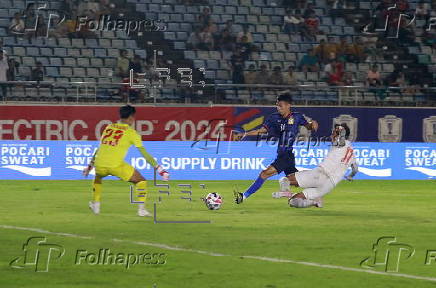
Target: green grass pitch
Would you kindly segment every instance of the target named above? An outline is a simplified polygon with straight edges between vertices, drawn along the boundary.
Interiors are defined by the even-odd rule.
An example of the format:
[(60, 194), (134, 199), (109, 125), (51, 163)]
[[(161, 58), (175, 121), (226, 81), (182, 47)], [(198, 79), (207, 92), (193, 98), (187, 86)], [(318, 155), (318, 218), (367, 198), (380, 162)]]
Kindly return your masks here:
[[(101, 215), (92, 215), (87, 206), (91, 196), (90, 181), (0, 181), (0, 288), (31, 287), (78, 287), (136, 287), (140, 288), (229, 287), (271, 288), (290, 287), (436, 287), (436, 251), (426, 266), (428, 250), (436, 250), (436, 184), (435, 180), (421, 181), (359, 181), (343, 182), (325, 198), (324, 208), (295, 209), (288, 206), (286, 199), (272, 199), (271, 193), (278, 190), (278, 181), (267, 181), (263, 188), (241, 205), (233, 204), (233, 190), (235, 186), (244, 191), (251, 181), (171, 181), (169, 195), (157, 192), (164, 187), (154, 187), (150, 181), (148, 209), (152, 211), (156, 202), (157, 221), (211, 221), (211, 223), (154, 223), (153, 218), (136, 217), (136, 206), (129, 203), (129, 185), (120, 181), (105, 181), (103, 187)], [(383, 264), (371, 269), (361, 267), (360, 262), (373, 254), (372, 245), (382, 236), (396, 236), (398, 243), (408, 244), (415, 249), (414, 255), (408, 259), (400, 258), (399, 272), (384, 272)], [(46, 244), (63, 246), (64, 256), (57, 258), (51, 255), (48, 272), (35, 272), (35, 266), (30, 262), (21, 269), (10, 267), (11, 260), (24, 255), (23, 246), (29, 237), (46, 237)], [(91, 255), (77, 264), (77, 255), (98, 254), (100, 249), (109, 249), (113, 253), (121, 255), (118, 263), (95, 263)], [(224, 196), (224, 205), (220, 211), (208, 211), (199, 199), (208, 192), (217, 192)], [(132, 253), (132, 263), (138, 255), (158, 255), (164, 264), (136, 263), (127, 269), (123, 257)], [(180, 199), (185, 188), (178, 185), (192, 183), (192, 201)], [(200, 188), (200, 184), (206, 184), (206, 189)], [(396, 277), (400, 273), (406, 277)], [(40, 252), (42, 260), (45, 254)]]

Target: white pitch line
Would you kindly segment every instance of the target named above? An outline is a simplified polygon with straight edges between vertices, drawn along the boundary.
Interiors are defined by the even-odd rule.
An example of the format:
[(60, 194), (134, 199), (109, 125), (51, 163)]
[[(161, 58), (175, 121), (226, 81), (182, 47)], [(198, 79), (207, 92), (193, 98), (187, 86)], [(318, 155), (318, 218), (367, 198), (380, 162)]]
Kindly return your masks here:
[[(311, 262), (299, 261), (288, 259), (283, 259), (259, 256), (237, 256), (228, 254), (214, 253), (214, 252), (191, 249), (179, 247), (158, 243), (145, 242), (141, 241), (125, 240), (113, 238), (111, 241), (121, 243), (128, 243), (137, 245), (154, 247), (167, 250), (187, 252), (217, 257), (227, 256), (225, 257), (234, 257), (257, 260), (276, 263), (287, 263), (308, 266), (346, 271), (374, 274), (378, 275), (399, 277), (411, 279), (430, 281), (436, 282), (436, 278), (399, 273), (393, 273), (370, 270), (334, 265)], [(48, 234), (52, 235), (86, 239), (95, 239), (95, 237), (68, 233), (56, 232), (35, 228), (23, 227), (4, 225), (0, 225), (0, 228), (18, 230), (29, 231)]]
[(93, 239), (95, 237), (87, 236), (82, 236), (77, 234), (63, 233), (57, 232), (53, 232), (41, 229), (35, 228), (21, 227), (5, 225), (0, 225), (0, 228), (9, 229), (19, 230), (36, 232), (41, 233), (43, 233), (53, 235), (70, 237), (75, 238), (89, 239)]

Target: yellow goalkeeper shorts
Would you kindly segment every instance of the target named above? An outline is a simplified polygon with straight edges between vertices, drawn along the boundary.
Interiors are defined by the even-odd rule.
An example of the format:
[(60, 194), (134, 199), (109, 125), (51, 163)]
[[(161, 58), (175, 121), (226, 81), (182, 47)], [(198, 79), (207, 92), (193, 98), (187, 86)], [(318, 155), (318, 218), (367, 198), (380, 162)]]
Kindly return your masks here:
[(101, 177), (105, 177), (109, 175), (115, 176), (125, 181), (129, 181), (133, 175), (135, 170), (131, 165), (125, 162), (119, 166), (115, 167), (95, 167), (96, 172), (96, 176), (97, 175)]

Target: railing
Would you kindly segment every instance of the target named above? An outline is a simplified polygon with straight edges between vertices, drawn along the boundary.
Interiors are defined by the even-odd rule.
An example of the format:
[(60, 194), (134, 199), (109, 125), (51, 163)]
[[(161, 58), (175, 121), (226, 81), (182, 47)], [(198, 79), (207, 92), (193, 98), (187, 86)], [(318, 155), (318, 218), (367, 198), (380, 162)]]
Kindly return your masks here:
[(132, 102), (157, 105), (173, 103), (206, 104), (274, 104), (277, 96), (282, 93), (290, 93), (293, 97), (295, 103), (301, 105), (371, 106), (413, 106), (436, 107), (436, 87), (417, 87), (413, 86), (401, 87), (370, 87), (357, 85), (349, 86), (334, 86), (310, 84), (300, 85), (224, 84), (192, 84), (192, 85), (172, 83), (153, 83), (141, 88), (134, 88), (128, 83), (93, 82), (9, 81), (0, 83), (0, 96), (3, 103), (7, 103), (24, 101), (31, 102), (78, 103), (128, 103)]

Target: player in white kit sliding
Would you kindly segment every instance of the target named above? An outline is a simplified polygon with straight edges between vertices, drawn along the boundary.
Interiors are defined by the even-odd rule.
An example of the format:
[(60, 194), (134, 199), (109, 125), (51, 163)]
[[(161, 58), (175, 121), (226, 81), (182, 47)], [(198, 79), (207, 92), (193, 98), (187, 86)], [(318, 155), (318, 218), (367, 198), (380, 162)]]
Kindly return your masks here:
[[(279, 180), (280, 184), (281, 192), (274, 192), (272, 197), (277, 198), (285, 196), (289, 196), (289, 206), (299, 208), (305, 208), (313, 206), (318, 207), (322, 207), (322, 197), (328, 193), (345, 177), (345, 179), (351, 181), (354, 176), (358, 172), (358, 168), (351, 143), (348, 139), (350, 132), (349, 127), (344, 123), (340, 125), (336, 124), (332, 134), (332, 146), (327, 155), (319, 166), (311, 170), (300, 171), (292, 174)], [(294, 194), (290, 193), (290, 185), (305, 188), (302, 192)], [(344, 176), (350, 166), (352, 171), (348, 176)]]

